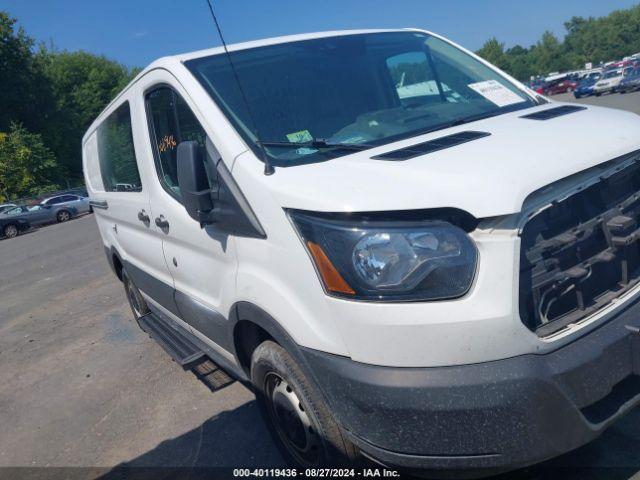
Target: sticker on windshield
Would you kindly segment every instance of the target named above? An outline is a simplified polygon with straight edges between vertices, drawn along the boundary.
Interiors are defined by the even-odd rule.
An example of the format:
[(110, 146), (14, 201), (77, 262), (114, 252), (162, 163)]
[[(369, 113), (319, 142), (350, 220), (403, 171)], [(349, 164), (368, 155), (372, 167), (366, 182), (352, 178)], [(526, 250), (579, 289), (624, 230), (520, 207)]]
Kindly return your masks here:
[(296, 132), (285, 135), (289, 142), (294, 143), (299, 143), (310, 142), (314, 139), (308, 130), (303, 130)]
[(469, 84), (468, 87), (472, 89), (499, 107), (502, 107), (518, 103), (524, 102), (525, 100), (495, 80), (486, 81)]

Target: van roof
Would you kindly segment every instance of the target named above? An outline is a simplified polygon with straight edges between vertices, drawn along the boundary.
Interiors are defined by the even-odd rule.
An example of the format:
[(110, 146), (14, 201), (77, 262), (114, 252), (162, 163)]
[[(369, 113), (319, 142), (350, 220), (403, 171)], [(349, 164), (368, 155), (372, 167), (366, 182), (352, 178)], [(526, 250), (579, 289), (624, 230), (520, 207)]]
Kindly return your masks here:
[[(228, 44), (227, 48), (230, 52), (243, 50), (258, 47), (322, 38), (361, 34), (391, 32), (411, 31), (431, 33), (425, 30), (414, 28), (398, 28), (396, 29), (376, 29), (342, 30), (318, 32), (283, 36), (269, 38), (232, 44)], [(150, 71), (157, 68), (163, 68), (197, 58), (224, 53), (225, 51), (223, 46), (220, 46), (176, 55), (161, 57), (151, 63), (135, 76), (101, 112), (94, 120), (85, 133), (82, 140), (83, 146), (87, 140), (89, 135), (96, 129), (106, 111), (134, 84), (138, 81), (138, 79)]]
[[(406, 29), (373, 29), (347, 30), (327, 31), (274, 37), (263, 39), (232, 44), (227, 45), (228, 51), (236, 51), (265, 46), (321, 38), (371, 33), (392, 32), (418, 30), (416, 29), (404, 28)], [(185, 61), (200, 57), (224, 53), (224, 47), (217, 47), (181, 54), (174, 56), (180, 61)]]

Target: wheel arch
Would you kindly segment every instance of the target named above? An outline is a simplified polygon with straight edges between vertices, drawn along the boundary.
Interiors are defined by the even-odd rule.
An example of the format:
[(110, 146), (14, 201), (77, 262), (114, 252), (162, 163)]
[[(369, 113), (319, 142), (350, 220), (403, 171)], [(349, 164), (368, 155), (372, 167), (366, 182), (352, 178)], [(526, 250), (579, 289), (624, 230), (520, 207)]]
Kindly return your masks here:
[(235, 303), (231, 310), (229, 318), (231, 343), (237, 363), (246, 375), (250, 378), (251, 356), (256, 347), (265, 340), (273, 340), (286, 350), (295, 360), (305, 372), (307, 376), (315, 381), (304, 356), (301, 351), (299, 346), (277, 320), (261, 308), (249, 302), (242, 301)]
[(110, 267), (113, 272), (117, 277), (121, 281), (123, 281), (123, 275), (122, 277), (123, 267), (123, 262), (121, 257), (119, 253), (115, 247), (104, 246), (105, 254)]

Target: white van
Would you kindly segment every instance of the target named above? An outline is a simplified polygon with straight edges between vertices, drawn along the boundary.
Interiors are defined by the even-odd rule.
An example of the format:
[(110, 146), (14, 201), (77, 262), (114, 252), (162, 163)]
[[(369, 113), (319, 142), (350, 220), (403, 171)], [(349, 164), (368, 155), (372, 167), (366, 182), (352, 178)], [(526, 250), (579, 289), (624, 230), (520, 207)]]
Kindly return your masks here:
[(83, 139), (84, 171), (107, 257), (125, 287), (136, 321), (186, 368), (208, 358), (254, 389), (264, 417), (287, 460), (300, 466), (341, 465), (363, 455), (387, 465), (413, 469), (499, 471), (538, 462), (588, 443), (640, 401), (640, 248), (640, 117), (623, 111), (550, 102), (466, 50), (437, 35), (414, 29), (334, 32), (271, 39), (218, 48), (160, 59), (141, 72), (93, 123)]

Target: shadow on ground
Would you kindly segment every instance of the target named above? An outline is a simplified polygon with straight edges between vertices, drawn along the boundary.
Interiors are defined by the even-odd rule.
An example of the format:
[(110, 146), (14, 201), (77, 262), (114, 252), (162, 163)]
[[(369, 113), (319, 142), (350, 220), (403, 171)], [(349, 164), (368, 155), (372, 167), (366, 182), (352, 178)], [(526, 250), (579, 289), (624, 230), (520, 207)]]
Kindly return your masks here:
[(152, 450), (136, 458), (118, 465), (100, 477), (104, 480), (118, 480), (123, 479), (208, 478), (231, 477), (233, 467), (252, 468), (283, 467), (283, 460), (273, 444), (270, 436), (259, 415), (257, 404), (254, 400), (230, 411), (223, 412), (213, 417), (198, 427), (178, 437), (162, 442)]
[[(211, 418), (200, 426), (176, 438), (162, 442), (154, 449), (130, 461), (121, 464), (100, 476), (102, 480), (189, 478), (193, 479), (216, 478), (233, 478), (233, 468), (271, 468), (284, 467), (283, 460), (275, 448), (268, 432), (261, 419), (255, 400), (233, 410), (224, 412)], [(575, 480), (624, 480), (632, 478), (640, 469), (640, 452), (637, 438), (640, 416), (632, 413), (594, 442), (575, 451), (533, 467), (497, 476), (493, 480), (543, 480), (552, 479)]]

